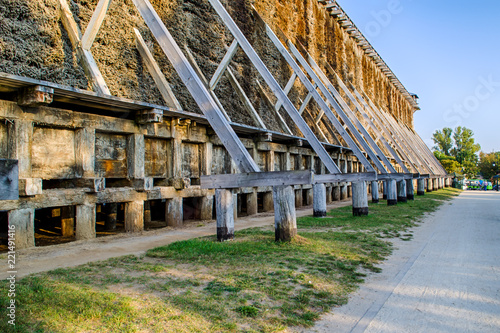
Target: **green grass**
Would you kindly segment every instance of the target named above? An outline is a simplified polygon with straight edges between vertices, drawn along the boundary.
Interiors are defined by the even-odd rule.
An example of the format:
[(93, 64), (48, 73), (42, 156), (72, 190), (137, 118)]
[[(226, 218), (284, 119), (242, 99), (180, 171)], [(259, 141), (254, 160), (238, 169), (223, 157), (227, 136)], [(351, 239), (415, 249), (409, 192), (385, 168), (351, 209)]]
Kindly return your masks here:
[(353, 218), (350, 206), (331, 211), (327, 218), (302, 217), (298, 219), (299, 236), (290, 242), (278, 243), (274, 242), (274, 232), (255, 228), (237, 232), (235, 241), (218, 244), (213, 236), (188, 240), (149, 250), (144, 257), (126, 256), (66, 269), (60, 269), (24, 278), (17, 285), (17, 324), (15, 330), (7, 324), (6, 316), (7, 296), (7, 283), (2, 280), (0, 287), (0, 332), (86, 332), (90, 331), (109, 332), (280, 332), (291, 326), (311, 327), (321, 314), (332, 308), (346, 303), (348, 295), (358, 287), (367, 273), (381, 271), (377, 266), (392, 250), (388, 237), (412, 238), (408, 229), (415, 225), (424, 214), (438, 208), (440, 204), (458, 194), (457, 190), (448, 189), (418, 197), (415, 201), (388, 208), (384, 202), (370, 206), (370, 216)]

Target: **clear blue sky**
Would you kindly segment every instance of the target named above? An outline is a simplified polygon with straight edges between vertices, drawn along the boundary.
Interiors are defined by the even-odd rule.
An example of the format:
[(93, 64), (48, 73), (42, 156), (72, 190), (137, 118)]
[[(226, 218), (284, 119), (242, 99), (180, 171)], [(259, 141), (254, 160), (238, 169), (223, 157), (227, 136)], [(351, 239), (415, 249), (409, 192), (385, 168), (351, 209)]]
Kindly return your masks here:
[(415, 129), (429, 146), (434, 146), (431, 139), (433, 131), (447, 127), (464, 126), (473, 130), (476, 142), (480, 144), (483, 152), (500, 151), (500, 1), (496, 0), (473, 1), (453, 0), (338, 0), (338, 2), (407, 89), (420, 97), (419, 104), (422, 109), (414, 114)]

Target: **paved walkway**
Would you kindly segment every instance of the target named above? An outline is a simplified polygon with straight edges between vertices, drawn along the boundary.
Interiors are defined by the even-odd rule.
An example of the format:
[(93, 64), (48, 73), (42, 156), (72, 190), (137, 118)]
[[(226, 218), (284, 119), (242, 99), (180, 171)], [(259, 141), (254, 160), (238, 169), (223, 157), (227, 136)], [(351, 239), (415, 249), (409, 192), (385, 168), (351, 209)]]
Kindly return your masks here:
[(500, 192), (465, 191), (458, 197), (427, 218), (421, 226), (415, 229), (414, 240), (407, 242), (397, 242), (398, 250), (382, 265), (383, 273), (371, 275), (357, 293), (352, 297), (347, 305), (336, 309), (321, 320), (310, 332), (382, 332), (386, 333), (395, 332), (500, 332)]

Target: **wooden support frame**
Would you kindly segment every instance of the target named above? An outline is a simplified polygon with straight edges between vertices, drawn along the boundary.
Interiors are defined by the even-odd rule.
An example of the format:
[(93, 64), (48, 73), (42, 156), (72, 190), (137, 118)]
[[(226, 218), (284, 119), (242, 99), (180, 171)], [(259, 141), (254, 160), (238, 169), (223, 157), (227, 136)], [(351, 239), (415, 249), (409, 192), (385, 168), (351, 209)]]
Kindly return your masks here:
[(254, 66), (279, 100), (283, 103), (283, 107), (292, 119), (326, 167), (330, 173), (340, 173), (340, 171), (323, 146), (316, 137), (282, 89), (248, 41), (226, 10), (218, 0), (208, 0), (219, 16), (230, 31)]
[(136, 39), (136, 45), (139, 52), (146, 66), (162, 96), (168, 107), (173, 108), (178, 110), (182, 110), (181, 106), (174, 94), (169, 84), (146, 44), (139, 31), (134, 27), (134, 32)]
[(225, 174), (201, 176), (200, 179), (202, 189), (224, 189), (245, 187), (268, 186), (276, 186), (299, 185), (312, 184), (314, 178), (312, 170), (306, 170), (304, 171), (286, 171), (264, 172), (247, 173)]
[(177, 44), (151, 5), (147, 0), (133, 0), (136, 7), (158, 42), (163, 51), (170, 61), (202, 111), (206, 116), (210, 124), (215, 130), (232, 158), (239, 169), (243, 172), (260, 172), (259, 168), (237, 136), (209, 91), (198, 76)]

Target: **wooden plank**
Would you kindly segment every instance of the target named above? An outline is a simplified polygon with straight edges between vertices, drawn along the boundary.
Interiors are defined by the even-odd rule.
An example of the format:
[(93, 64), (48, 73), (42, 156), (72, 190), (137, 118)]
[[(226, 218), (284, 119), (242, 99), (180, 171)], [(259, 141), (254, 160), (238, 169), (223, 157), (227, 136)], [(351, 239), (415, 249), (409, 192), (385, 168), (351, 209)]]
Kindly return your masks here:
[[(288, 97), (288, 95), (294, 84), (297, 78), (297, 74), (294, 72), (293, 72), (283, 91)], [(281, 108), (282, 104), (280, 100), (279, 99), (275, 105), (275, 109), (277, 112)]]
[(188, 61), (151, 5), (148, 0), (133, 0), (136, 7), (158, 42), (163, 51), (166, 55), (202, 111), (206, 116), (210, 124), (222, 141), (239, 169), (243, 172), (259, 172), (259, 169), (244, 146), (239, 139), (221, 110)]
[(81, 47), (85, 50), (90, 50), (94, 40), (100, 28), (105, 17), (110, 4), (112, 0), (100, 0), (95, 9), (92, 16), (90, 21), (88, 24), (84, 34), (81, 40)]
[(366, 173), (348, 173), (338, 174), (334, 175), (330, 174), (314, 175), (314, 183), (327, 183), (348, 182), (371, 181), (376, 180), (378, 175), (374, 172), (368, 172)]
[[(309, 64), (291, 42), (288, 39), (287, 44), (292, 53), (321, 91), (335, 110), (337, 114), (347, 126), (351, 133), (369, 156), (380, 172), (385, 173), (388, 168), (391, 173), (396, 171), (376, 144), (372, 143), (372, 138), (361, 125), (348, 106), (343, 100), (331, 83), (326, 86), (322, 83), (322, 79), (319, 77), (324, 77), (324, 75), (315, 62), (311, 61)], [(366, 161), (359, 148), (356, 150), (352, 150), (365, 167), (369, 165), (371, 168), (371, 164)], [(324, 108), (325, 115), (331, 120), (336, 119), (329, 108), (326, 111)], [(385, 168), (380, 161), (380, 160), (387, 166)], [(344, 140), (351, 146), (344, 136)], [(316, 67), (316, 73), (314, 70), (312, 67)], [(317, 94), (320, 99), (323, 100), (319, 94)], [(339, 103), (343, 104), (342, 107)]]
[(174, 94), (169, 84), (146, 44), (138, 30), (134, 27), (134, 31), (136, 38), (136, 44), (140, 54), (146, 66), (162, 96), (167, 105), (172, 108), (179, 110), (183, 110), (181, 106)]
[(0, 200), (19, 200), (18, 167), (18, 161), (11, 159), (0, 159)]
[[(264, 87), (262, 86), (258, 80), (256, 80), (257, 85), (260, 93), (265, 102), (266, 102), (272, 111), (275, 106), (271, 101), (271, 100), (265, 91)], [(282, 128), (283, 129), (292, 136), (292, 132), (279, 112), (279, 110), (275, 110), (275, 114)]]
[(338, 168), (330, 157), (328, 153), (302, 118), (295, 107), (284, 92), (255, 51), (226, 10), (218, 0), (209, 0), (212, 6), (221, 18), (226, 26), (231, 32), (242, 48), (249, 59), (278, 99), (282, 101), (284, 108), (317, 154), (326, 166), (330, 173), (339, 173)]
[(377, 136), (377, 141), (375, 141), (375, 145), (380, 138), (382, 143), (391, 154), (397, 162), (406, 173), (410, 173), (406, 166), (399, 156), (392, 148), (370, 118), (365, 112), (364, 110), (343, 82), (339, 76), (328, 63), (324, 62), (326, 64), (327, 70), (331, 72), (336, 78), (339, 85), (343, 91), (348, 97), (365, 120), (369, 127), (374, 131)]
[(313, 173), (310, 169), (303, 171), (286, 171), (264, 172), (230, 174), (211, 175), (201, 176), (201, 189), (222, 189), (246, 187), (269, 186), (298, 185), (310, 184), (313, 183)]
[(193, 55), (187, 46), (185, 46), (185, 48), (187, 59), (191, 65), (205, 87), (209, 92), (211, 96), (214, 100), (219, 108), (222, 112), (226, 119), (230, 122), (231, 120), (229, 116), (220, 102), (214, 91), (210, 90), (208, 87), (209, 84), (207, 79), (199, 67)]
[(267, 128), (260, 116), (255, 109), (239, 83), (231, 70), (228, 66), (226, 73), (231, 85), (236, 92), (238, 96), (242, 102), (245, 108), (248, 112), (250, 116), (255, 123), (257, 125), (264, 129)]
[(214, 90), (217, 85), (222, 77), (222, 76), (226, 70), (228, 68), (229, 64), (236, 53), (238, 49), (238, 43), (235, 39), (233, 41), (214, 74), (212, 78), (209, 83), (209, 90)]
[[(298, 76), (302, 83), (313, 97), (327, 117), (350, 147), (358, 158), (368, 170), (373, 170), (372, 166), (360, 151), (359, 148), (348, 134), (342, 127), (338, 119), (333, 114), (326, 103), (316, 90), (316, 89), (322, 83), (315, 80), (316, 85), (314, 85), (310, 82), (297, 63), (293, 59), (289, 53), (279, 40), (278, 38), (266, 23), (264, 22), (255, 9), (254, 10), (255, 14), (258, 19), (265, 30), (268, 36), (293, 70)], [(331, 99), (328, 99), (330, 105), (336, 104), (332, 97)], [(307, 62), (303, 61), (301, 64), (308, 67)], [(324, 91), (323, 94), (328, 97), (329, 93)], [(380, 166), (382, 166), (381, 170), (385, 170), (379, 161)], [(314, 72), (311, 69), (311, 71), (314, 76)], [(338, 170), (337, 166), (332, 162)], [(293, 45), (290, 46), (294, 49)]]

